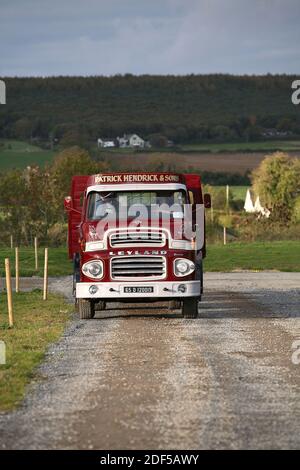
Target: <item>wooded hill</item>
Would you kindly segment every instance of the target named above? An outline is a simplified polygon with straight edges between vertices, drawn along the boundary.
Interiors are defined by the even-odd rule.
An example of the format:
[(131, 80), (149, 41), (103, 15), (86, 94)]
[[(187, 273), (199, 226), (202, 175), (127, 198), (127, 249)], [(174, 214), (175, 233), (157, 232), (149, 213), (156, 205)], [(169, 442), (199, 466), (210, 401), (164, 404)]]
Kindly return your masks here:
[(154, 134), (162, 134), (178, 143), (208, 141), (255, 140), (260, 137), (262, 128), (274, 128), (300, 135), (300, 108), (291, 103), (291, 82), (299, 77), (284, 75), (248, 76), (221, 75), (157, 76), (138, 76), (128, 75), (108, 77), (97, 76), (93, 77), (4, 78), (7, 89), (7, 104), (0, 107), (0, 137), (21, 139), (38, 138), (47, 140), (51, 137), (77, 143), (94, 140), (100, 136), (115, 137), (124, 133), (135, 132), (146, 138)]

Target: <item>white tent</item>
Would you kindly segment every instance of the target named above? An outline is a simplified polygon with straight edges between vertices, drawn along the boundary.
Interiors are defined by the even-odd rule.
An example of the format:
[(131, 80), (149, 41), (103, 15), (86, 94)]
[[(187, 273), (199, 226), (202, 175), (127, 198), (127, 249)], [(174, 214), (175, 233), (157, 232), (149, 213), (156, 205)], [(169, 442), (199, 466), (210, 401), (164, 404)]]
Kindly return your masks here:
[(271, 213), (269, 209), (265, 208), (261, 205), (259, 196), (257, 196), (254, 207), (256, 212), (260, 214), (264, 217), (269, 218), (269, 217)]
[(244, 208), (246, 212), (251, 213), (255, 213), (259, 214), (259, 218), (261, 216), (268, 218), (269, 218), (270, 214), (270, 211), (262, 206), (260, 201), (260, 197), (258, 195), (257, 197), (254, 204), (253, 203), (250, 189), (248, 189), (247, 192), (245, 200)]
[(246, 195), (244, 206), (245, 211), (249, 213), (254, 213), (255, 211), (255, 207), (254, 207), (251, 195), (250, 189), (248, 189)]
[(254, 208), (255, 212), (257, 212), (261, 213), (263, 209), (263, 207), (261, 205), (259, 196), (258, 195), (255, 201)]

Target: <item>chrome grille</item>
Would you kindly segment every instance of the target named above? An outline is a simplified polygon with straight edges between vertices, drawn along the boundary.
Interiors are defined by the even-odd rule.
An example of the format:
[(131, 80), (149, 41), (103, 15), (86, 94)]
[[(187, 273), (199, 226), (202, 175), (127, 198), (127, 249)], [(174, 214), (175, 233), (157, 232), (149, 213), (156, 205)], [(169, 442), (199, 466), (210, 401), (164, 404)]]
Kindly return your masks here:
[(165, 237), (164, 233), (158, 231), (148, 230), (141, 230), (139, 231), (123, 231), (117, 232), (110, 235), (110, 244), (112, 247), (134, 246), (142, 245), (145, 246), (164, 246), (165, 242)]
[(165, 277), (166, 273), (166, 258), (159, 256), (149, 256), (137, 255), (135, 256), (128, 256), (118, 257), (112, 258), (111, 263), (111, 275), (112, 279), (127, 279), (133, 280), (134, 278), (143, 279), (141, 278), (150, 279), (160, 279)]

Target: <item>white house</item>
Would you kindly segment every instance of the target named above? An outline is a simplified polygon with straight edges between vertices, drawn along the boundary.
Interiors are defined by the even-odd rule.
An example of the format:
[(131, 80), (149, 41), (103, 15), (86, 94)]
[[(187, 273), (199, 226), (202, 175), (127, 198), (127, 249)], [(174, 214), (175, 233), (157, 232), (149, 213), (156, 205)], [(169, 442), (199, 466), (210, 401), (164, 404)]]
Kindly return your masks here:
[(143, 148), (145, 144), (145, 141), (140, 137), (136, 134), (132, 134), (128, 136), (129, 144), (130, 147), (138, 147)]
[(104, 139), (98, 138), (97, 142), (98, 148), (111, 148), (116, 146), (115, 141), (112, 139)]
[(126, 139), (126, 135), (122, 136), (124, 137), (117, 137), (117, 140), (120, 148), (125, 148), (129, 146), (129, 143), (127, 137)]
[(122, 137), (117, 137), (117, 139), (121, 148), (131, 147), (132, 148), (144, 148), (145, 146), (145, 141), (140, 137), (136, 134), (124, 134), (124, 136)]

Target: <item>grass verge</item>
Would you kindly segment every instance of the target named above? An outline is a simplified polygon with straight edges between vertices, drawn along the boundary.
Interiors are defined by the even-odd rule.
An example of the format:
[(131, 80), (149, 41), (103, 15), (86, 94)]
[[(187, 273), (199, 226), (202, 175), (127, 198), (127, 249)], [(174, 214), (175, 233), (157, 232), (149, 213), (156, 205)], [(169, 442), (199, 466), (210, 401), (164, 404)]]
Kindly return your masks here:
[(62, 297), (57, 296), (50, 294), (47, 301), (42, 301), (42, 293), (38, 290), (28, 293), (15, 294), (13, 298), (14, 308), (15, 325), (12, 329), (8, 327), (6, 308), (6, 296), (1, 295), (0, 302), (0, 340), (4, 341), (6, 346), (6, 365), (0, 365), (0, 411), (5, 411), (14, 407), (23, 399), (24, 395), (25, 387), (36, 374), (35, 369), (41, 362), (44, 357), (48, 345), (59, 338), (72, 311), (72, 306), (66, 303)]
[(207, 257), (204, 263), (205, 271), (223, 271), (228, 272), (236, 270), (248, 270), (261, 271), (265, 270), (290, 271), (300, 272), (300, 241), (276, 241), (272, 242), (242, 243), (235, 242), (225, 245), (208, 245), (207, 250)]

